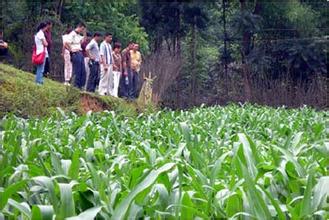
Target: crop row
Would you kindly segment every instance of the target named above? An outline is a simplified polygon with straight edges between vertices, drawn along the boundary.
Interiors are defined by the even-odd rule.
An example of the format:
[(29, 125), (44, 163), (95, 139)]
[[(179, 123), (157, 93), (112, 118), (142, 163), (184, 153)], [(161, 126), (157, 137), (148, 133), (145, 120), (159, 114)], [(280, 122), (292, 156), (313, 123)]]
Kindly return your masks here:
[(25, 119), (8, 116), (1, 120), (0, 131), (0, 219), (118, 219), (136, 219), (140, 218), (161, 219), (286, 219), (329, 218), (329, 112), (306, 108), (291, 110), (281, 108), (275, 109), (248, 105), (242, 106), (233, 105), (225, 107), (197, 108), (190, 111), (163, 111), (150, 115), (141, 115), (136, 118), (128, 118), (108, 112), (78, 116), (73, 114), (67, 115), (60, 111), (52, 117), (45, 119)]

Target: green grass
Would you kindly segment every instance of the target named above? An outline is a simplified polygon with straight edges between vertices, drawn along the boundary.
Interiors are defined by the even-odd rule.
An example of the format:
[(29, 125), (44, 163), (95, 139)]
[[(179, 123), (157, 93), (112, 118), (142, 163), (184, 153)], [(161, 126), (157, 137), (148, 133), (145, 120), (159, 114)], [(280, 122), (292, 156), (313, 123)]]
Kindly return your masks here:
[(122, 113), (126, 115), (137, 115), (138, 110), (135, 103), (128, 103), (120, 99), (108, 97), (101, 97), (94, 94), (86, 93), (82, 93), (77, 89), (73, 87), (67, 87), (62, 84), (49, 79), (45, 79), (45, 84), (41, 86), (36, 85), (34, 81), (34, 75), (30, 73), (19, 70), (11, 66), (0, 64), (0, 117), (5, 115), (11, 113), (17, 116), (26, 117), (41, 117), (48, 116), (56, 112), (59, 106), (64, 112), (74, 112), (80, 114), (85, 113), (81, 106), (81, 96), (84, 95), (97, 100), (104, 110), (113, 110), (119, 113)]
[(227, 107), (197, 108), (191, 111), (163, 112), (129, 118), (110, 112), (106, 112), (81, 116), (60, 112), (48, 118), (40, 119), (25, 119), (7, 116), (0, 123), (0, 218), (13, 219), (95, 219), (137, 219), (141, 218), (160, 219), (246, 219), (249, 215), (249, 219), (329, 219), (329, 112), (305, 108), (293, 110), (265, 108), (247, 105), (241, 106), (232, 105)]

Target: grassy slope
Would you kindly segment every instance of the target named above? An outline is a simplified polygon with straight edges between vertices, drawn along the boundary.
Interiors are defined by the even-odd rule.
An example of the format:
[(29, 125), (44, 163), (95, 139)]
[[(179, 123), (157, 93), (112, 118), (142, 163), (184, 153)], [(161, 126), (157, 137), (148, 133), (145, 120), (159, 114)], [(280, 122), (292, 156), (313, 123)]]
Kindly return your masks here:
[[(65, 111), (73, 111), (80, 114), (86, 111), (95, 109), (100, 110), (112, 110), (129, 115), (133, 115), (138, 112), (134, 103), (128, 103), (120, 99), (107, 97), (101, 97), (94, 94), (86, 93), (81, 93), (79, 90), (72, 87), (67, 87), (59, 83), (46, 78), (44, 86), (39, 86), (34, 83), (34, 75), (30, 73), (19, 70), (11, 66), (0, 64), (0, 117), (1, 117), (8, 113), (13, 113), (16, 115), (24, 117), (32, 116), (46, 116), (55, 111), (59, 107)], [(88, 103), (84, 102), (87, 98)], [(90, 103), (94, 106), (89, 107)]]

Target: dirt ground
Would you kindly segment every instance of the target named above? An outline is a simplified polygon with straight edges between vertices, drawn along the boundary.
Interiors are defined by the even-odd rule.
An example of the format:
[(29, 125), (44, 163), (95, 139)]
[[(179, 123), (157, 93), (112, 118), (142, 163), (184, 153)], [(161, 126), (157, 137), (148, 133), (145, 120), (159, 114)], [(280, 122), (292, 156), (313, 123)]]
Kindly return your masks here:
[(89, 111), (98, 112), (104, 111), (105, 109), (104, 103), (101, 103), (97, 98), (90, 96), (86, 94), (82, 94), (80, 100), (81, 110), (85, 113)]

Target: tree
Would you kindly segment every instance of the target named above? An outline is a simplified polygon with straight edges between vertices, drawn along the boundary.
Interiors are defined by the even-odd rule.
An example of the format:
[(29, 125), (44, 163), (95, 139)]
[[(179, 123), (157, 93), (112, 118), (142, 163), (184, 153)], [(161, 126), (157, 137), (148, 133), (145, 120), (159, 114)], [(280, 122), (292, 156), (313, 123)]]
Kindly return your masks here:
[(242, 32), (242, 47), (241, 52), (242, 62), (244, 65), (242, 70), (243, 70), (244, 87), (245, 87), (246, 100), (248, 101), (251, 99), (252, 93), (251, 85), (250, 80), (250, 68), (247, 63), (246, 65), (245, 59), (249, 54), (251, 50), (252, 42), (252, 37), (254, 33), (258, 28), (258, 26), (259, 14), (261, 10), (261, 6), (260, 2), (256, 0), (254, 6), (252, 6), (251, 10), (249, 9), (248, 11), (248, 4), (246, 0), (240, 0), (240, 4), (241, 16), (240, 21), (242, 25), (241, 24)]

